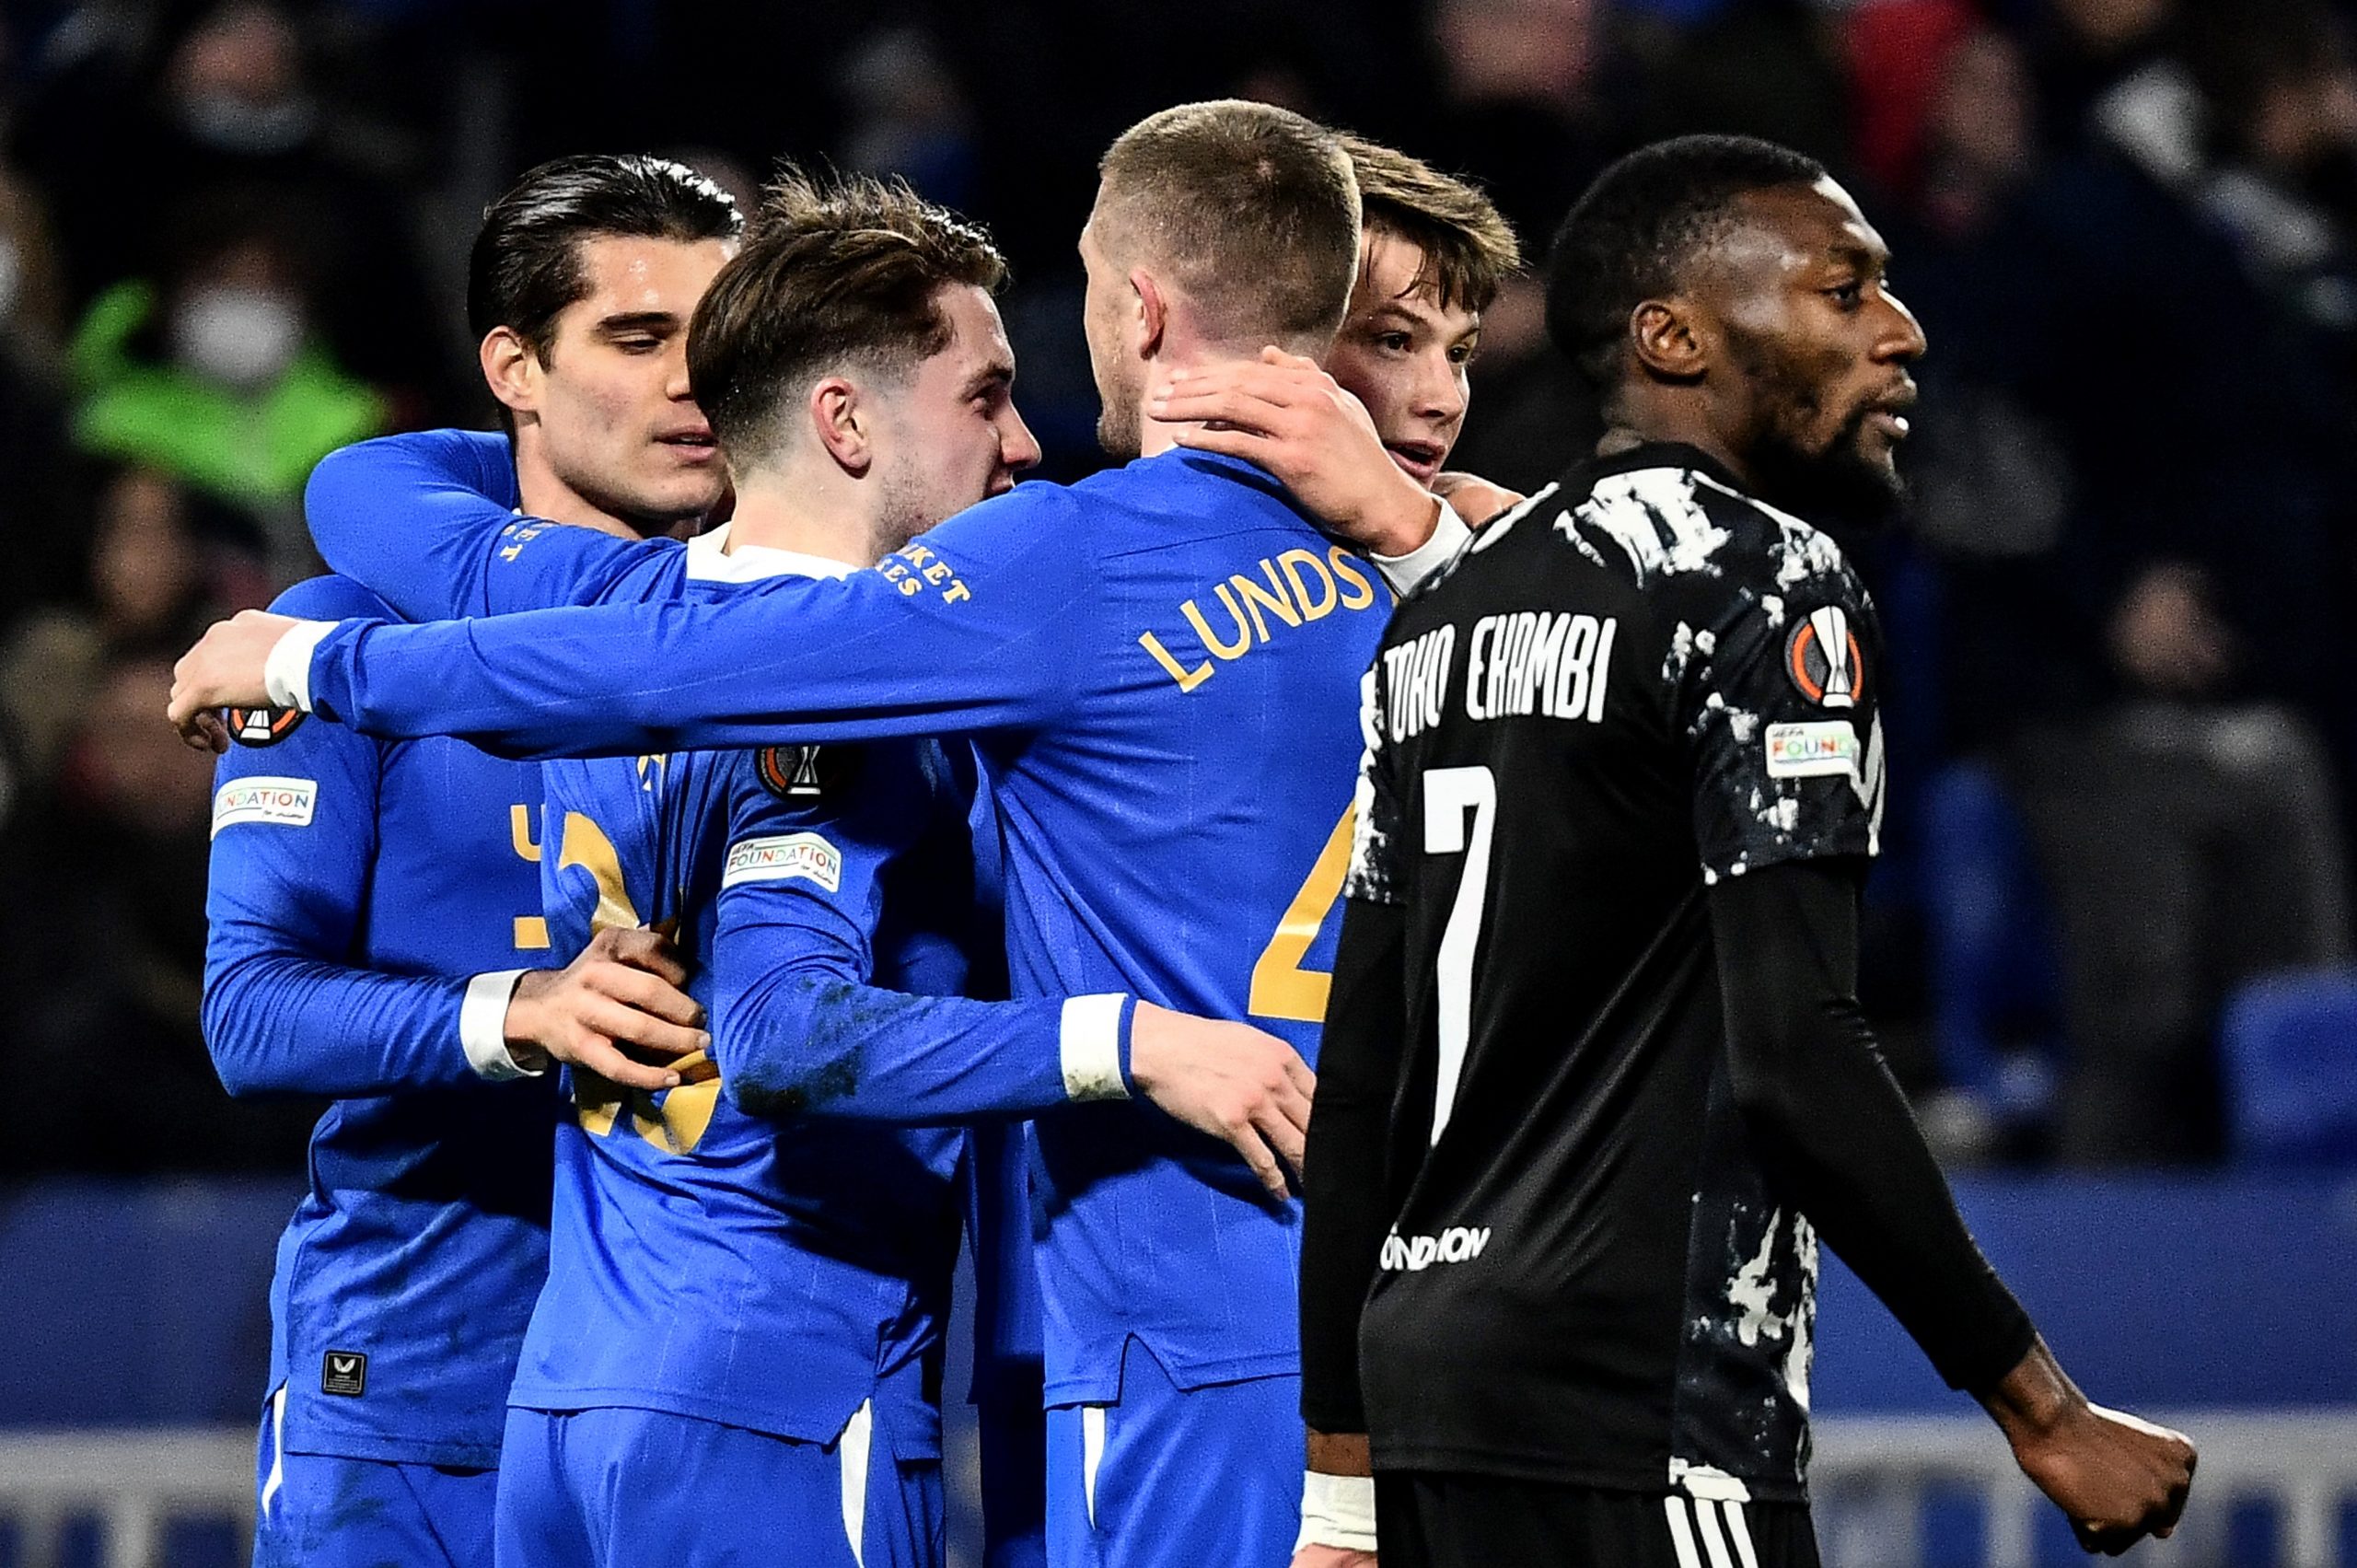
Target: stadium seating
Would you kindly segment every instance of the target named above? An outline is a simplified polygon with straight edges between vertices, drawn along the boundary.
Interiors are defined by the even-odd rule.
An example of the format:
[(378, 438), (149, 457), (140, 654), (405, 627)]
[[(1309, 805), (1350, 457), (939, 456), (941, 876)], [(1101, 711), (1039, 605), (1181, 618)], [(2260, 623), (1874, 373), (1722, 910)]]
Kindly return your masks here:
[(2357, 1163), (2357, 971), (2281, 974), (2246, 985), (2230, 1000), (2221, 1021), (2222, 1079), (2228, 1101), (2229, 1137), (2238, 1162), (2275, 1167)]

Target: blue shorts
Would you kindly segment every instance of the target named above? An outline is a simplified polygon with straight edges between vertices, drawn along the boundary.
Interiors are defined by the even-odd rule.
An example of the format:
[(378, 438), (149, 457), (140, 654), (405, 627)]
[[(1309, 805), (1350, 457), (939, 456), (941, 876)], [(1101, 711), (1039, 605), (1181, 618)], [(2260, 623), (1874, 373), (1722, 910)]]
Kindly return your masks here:
[(683, 1415), (623, 1407), (547, 1412), (511, 1407), (505, 1431), (496, 1510), (496, 1551), (500, 1568), (735, 1568), (791, 1562), (798, 1568), (938, 1568), (944, 1559), (945, 1531), (939, 1460), (896, 1460), (888, 1434), (865, 1405), (842, 1437), (827, 1445), (803, 1442)]
[(1119, 1399), (1112, 1404), (1062, 1404), (1048, 1411), (1048, 1558), (1053, 1568), (1286, 1568), (1297, 1532), (1304, 1452), (1299, 1377), (1288, 1374), (1180, 1390), (1147, 1348), (1132, 1338), (1124, 1353)]
[(266, 1401), (258, 1445), (254, 1568), (372, 1568), (389, 1562), (429, 1568), (488, 1568), (493, 1560), (493, 1516), (497, 1471), (282, 1451), (284, 1389)]

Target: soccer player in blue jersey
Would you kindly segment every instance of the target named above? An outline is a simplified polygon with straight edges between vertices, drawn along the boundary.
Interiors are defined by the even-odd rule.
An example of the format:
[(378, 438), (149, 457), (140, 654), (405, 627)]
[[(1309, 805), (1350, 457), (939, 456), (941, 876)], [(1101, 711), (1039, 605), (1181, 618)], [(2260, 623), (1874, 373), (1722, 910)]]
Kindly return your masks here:
[[(257, 1564), (488, 1563), (504, 1405), (528, 1311), (545, 1272), (555, 1094), (538, 1063), (550, 1055), (597, 1061), (619, 1075), (665, 1075), (616, 1052), (617, 1040), (675, 1055), (702, 1041), (682, 971), (644, 933), (619, 933), (553, 970), (540, 918), (538, 772), (439, 738), (387, 744), (284, 711), (233, 714), (236, 744), (220, 763), (215, 814), (203, 1025), (219, 1074), (233, 1094), (290, 1092), (334, 1097), (311, 1142), (309, 1188), (281, 1242), (272, 1290), (272, 1365), (258, 1459)], [(668, 305), (678, 329), (735, 234), (737, 217), (725, 194), (675, 164), (609, 158), (537, 169), (490, 211), (476, 250), (470, 305), (491, 360), (536, 382), (513, 423), (516, 459), (537, 507), (630, 533), (700, 515), (718, 498), (720, 474), (709, 459), (631, 448), (596, 411), (630, 412), (661, 432), (682, 423), (659, 356), (633, 354), (603, 329), (618, 315), (651, 331)], [(298, 614), (392, 614), (383, 601), (349, 580), (325, 576), (287, 590), (275, 608)], [(519, 369), (508, 347), (528, 343), (535, 363)]]
[[(1204, 1014), (1258, 1019), (1309, 1053), (1322, 1010), (1357, 750), (1355, 695), (1390, 602), (1375, 564), (1326, 535), (1266, 472), (1229, 458), (1173, 451), (1167, 429), (1144, 418), (1148, 388), (1179, 367), (1252, 358), (1268, 343), (1315, 358), (1330, 346), (1354, 277), (1360, 214), (1346, 157), (1332, 134), (1280, 109), (1223, 102), (1169, 110), (1132, 128), (1110, 149), (1081, 250), (1089, 273), (1087, 328), (1109, 450), (1138, 460), (1068, 489), (1029, 484), (973, 508), (840, 583), (769, 583), (710, 603), (575, 610), (429, 629), (233, 622), (182, 663), (176, 717), (261, 686), (377, 733), (459, 731), (537, 753), (669, 751), (682, 745), (807, 744), (978, 730), (1005, 846), (1009, 955), (1016, 995), (1052, 998), (1119, 991)], [(1036, 1123), (1051, 1424), (1050, 1551), (1056, 1563), (1280, 1562), (1297, 1526), (1301, 1446), (1294, 1311), (1297, 1209), (1267, 1194), (1275, 1156), (1237, 1152), (1133, 1101), (1051, 1110)], [(1419, 545), (1445, 555), (1437, 502), (1419, 490), (1399, 509), (1354, 518), (1360, 537), (1416, 564)], [(1093, 1074), (1108, 1090), (1129, 1080), (1108, 1061)]]
[[(994, 1005), (891, 993), (866, 981), (954, 992), (972, 874), (957, 765), (937, 746), (905, 743), (808, 753), (696, 754), (547, 765), (552, 933), (563, 952), (601, 926), (676, 923), (718, 1002), (714, 1056), (675, 1063), (690, 1082), (643, 1100), (576, 1073), (577, 1126), (562, 1133), (552, 1275), (518, 1370), (499, 1511), (503, 1562), (700, 1560), (789, 1545), (809, 1561), (926, 1562), (938, 1523), (937, 1431), (928, 1377), (956, 1224), (943, 1225), (962, 1140), (956, 1132), (846, 1127), (843, 1118), (917, 1123), (1030, 1111), (1120, 1088), (1118, 1067), (1176, 1114), (1218, 1128), (1222, 1075), (1292, 1067), (1297, 1120), (1267, 1128), (1280, 1147), (1296, 1138), (1308, 1075), (1289, 1046), (1240, 1025), (1181, 1018), (1117, 994)], [(682, 550), (542, 527), (448, 488), (422, 505), (408, 485), (385, 517), (384, 474), (435, 462), (481, 490), (497, 482), (480, 441), (454, 434), (361, 447), (323, 468), (309, 494), (314, 526), (338, 562), (387, 588), (406, 610), (707, 594), (777, 574), (840, 576), (990, 493), (1038, 455), (1011, 402), (1012, 360), (989, 297), (1004, 270), (983, 236), (900, 192), (858, 180), (830, 191), (788, 175), (743, 251), (715, 278), (690, 336), (692, 381), (722, 439), (738, 496), (733, 522)], [(694, 1453), (702, 1480), (744, 1505), (717, 1515), (666, 1479), (645, 1491), (613, 1483), (653, 1449)]]

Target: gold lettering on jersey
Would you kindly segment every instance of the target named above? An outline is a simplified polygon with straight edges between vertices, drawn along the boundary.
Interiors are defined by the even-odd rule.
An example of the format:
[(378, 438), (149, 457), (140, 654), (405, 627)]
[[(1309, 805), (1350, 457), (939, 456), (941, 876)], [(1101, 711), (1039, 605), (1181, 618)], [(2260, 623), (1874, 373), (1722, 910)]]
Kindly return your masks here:
[(533, 839), (532, 811), (526, 806), (517, 802), (510, 807), (511, 844), (516, 854), (526, 862), (538, 864), (541, 856), (540, 845)]
[(1141, 633), (1138, 643), (1183, 692), (1195, 691), (1215, 672), (1218, 664), (1234, 662), (1271, 643), (1283, 633), (1325, 618), (1338, 608), (1359, 611), (1375, 606), (1379, 598), (1373, 582), (1345, 549), (1335, 545), (1323, 558), (1299, 547), (1257, 562), (1253, 573), (1238, 572), (1180, 603), (1178, 612), (1209, 657), (1190, 666), (1173, 654), (1157, 632)]
[[(533, 838), (532, 811), (522, 803), (511, 804), (509, 820), (512, 849), (518, 857), (528, 863), (538, 864), (541, 857), (541, 847)], [(512, 945), (520, 951), (544, 950), (551, 946), (545, 919), (536, 915), (515, 917), (512, 922)]]
[(943, 604), (961, 602), (971, 598), (970, 590), (949, 565), (922, 542), (912, 542), (880, 562), (878, 568), (887, 580), (895, 583), (902, 596), (914, 598), (930, 587), (939, 588)]
[(1213, 666), (1207, 660), (1190, 670), (1182, 668), (1152, 632), (1140, 635), (1139, 642), (1177, 683), (1182, 692), (1190, 691), (1212, 675)]
[(1618, 618), (1599, 619), (1585, 614), (1525, 611), (1484, 617), (1475, 622), (1469, 639), (1465, 695), (1466, 716), (1476, 721), (1530, 714), (1601, 723)]
[(1387, 738), (1395, 741), (1409, 738), (1439, 723), (1453, 660), (1456, 627), (1446, 623), (1403, 645), (1383, 650), (1385, 688), (1387, 695)]
[(1248, 1000), (1248, 1012), (1256, 1016), (1318, 1022), (1325, 1017), (1331, 984), (1330, 972), (1303, 968), (1303, 962), (1341, 889), (1349, 864), (1356, 819), (1355, 807), (1346, 808), (1254, 966)]
[(578, 811), (565, 814), (560, 838), (559, 872), (577, 867), (589, 871), (598, 896), (590, 922), (592, 932), (609, 929), (633, 929), (643, 923), (630, 897), (615, 849), (604, 830), (591, 819)]

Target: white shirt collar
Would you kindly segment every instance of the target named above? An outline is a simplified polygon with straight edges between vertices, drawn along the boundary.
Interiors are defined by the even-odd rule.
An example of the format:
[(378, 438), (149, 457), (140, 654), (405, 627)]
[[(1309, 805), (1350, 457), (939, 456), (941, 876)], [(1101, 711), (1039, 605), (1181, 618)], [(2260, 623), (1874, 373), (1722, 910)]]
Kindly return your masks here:
[(730, 524), (724, 524), (687, 540), (687, 570), (690, 579), (745, 583), (788, 575), (832, 578), (846, 577), (858, 568), (848, 563), (772, 547), (744, 544), (729, 549)]

